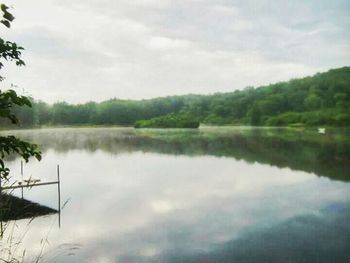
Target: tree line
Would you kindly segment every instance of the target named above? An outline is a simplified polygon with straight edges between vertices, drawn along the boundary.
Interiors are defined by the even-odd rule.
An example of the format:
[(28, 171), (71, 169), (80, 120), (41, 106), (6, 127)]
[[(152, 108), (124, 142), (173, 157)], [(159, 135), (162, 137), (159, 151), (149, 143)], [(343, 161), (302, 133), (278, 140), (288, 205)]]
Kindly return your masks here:
[[(32, 100), (33, 108), (16, 107), (15, 111), (20, 120), (23, 127), (51, 125), (134, 125), (136, 121), (147, 120), (163, 116), (187, 115), (203, 124), (222, 125), (256, 125), (275, 126), (300, 125), (313, 126), (318, 125), (341, 126), (350, 126), (350, 67), (343, 67), (323, 73), (318, 73), (313, 76), (257, 87), (248, 87), (243, 90), (225, 93), (218, 93), (211, 95), (192, 95), (174, 96), (144, 100), (133, 100), (111, 99), (100, 103), (92, 102), (74, 105), (63, 102), (58, 102), (51, 105), (41, 101)], [(7, 124), (2, 121), (2, 125)]]

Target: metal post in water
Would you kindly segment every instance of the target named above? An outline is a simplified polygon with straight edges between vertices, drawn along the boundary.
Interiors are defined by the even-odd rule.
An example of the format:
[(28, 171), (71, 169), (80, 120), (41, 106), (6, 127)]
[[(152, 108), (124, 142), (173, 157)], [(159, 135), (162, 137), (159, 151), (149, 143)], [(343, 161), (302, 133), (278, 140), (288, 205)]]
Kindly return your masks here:
[(3, 238), (4, 229), (3, 228), (3, 222), (1, 218), (0, 227), (0, 238)]
[[(21, 175), (22, 185), (23, 183), (23, 162), (21, 159)], [(23, 200), (23, 186), (21, 189), (21, 194)]]
[(2, 197), (2, 188), (1, 175), (0, 178), (0, 218), (1, 216), (0, 223), (0, 236), (2, 239), (3, 235), (3, 212)]
[(61, 220), (60, 214), (61, 216), (61, 200), (60, 185), (60, 169), (58, 164), (57, 167), (57, 177), (58, 193), (58, 209), (59, 217), (58, 221), (59, 227), (60, 228), (61, 221), (60, 218)]

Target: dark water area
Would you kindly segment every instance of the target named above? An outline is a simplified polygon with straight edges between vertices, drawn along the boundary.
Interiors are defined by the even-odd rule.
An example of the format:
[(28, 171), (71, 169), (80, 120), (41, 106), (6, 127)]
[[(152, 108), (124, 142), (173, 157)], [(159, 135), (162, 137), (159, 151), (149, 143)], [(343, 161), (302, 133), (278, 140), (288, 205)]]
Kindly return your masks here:
[(27, 218), (31, 219), (40, 216), (51, 214), (56, 214), (58, 211), (54, 209), (47, 207), (41, 205), (37, 203), (34, 203), (25, 199), (14, 196), (8, 194), (4, 194), (0, 196), (0, 221), (5, 222), (23, 219)]
[[(58, 228), (58, 214), (37, 217), (28, 224), (29, 219), (13, 221), (16, 226), (15, 237), (27, 230), (17, 254), (26, 249), (25, 262), (30, 262), (42, 251), (41, 262), (350, 262), (350, 256), (350, 153), (350, 131), (346, 129), (328, 129), (326, 134), (320, 134), (314, 129), (260, 128), (239, 127), (206, 127), (198, 129), (162, 129), (135, 130), (131, 128), (71, 128), (13, 131), (16, 135), (39, 144), (44, 156), (42, 162), (33, 161), (25, 165), (25, 174), (46, 180), (54, 180), (56, 175), (56, 164), (61, 164), (62, 198), (61, 224)], [(24, 191), (25, 198), (57, 210), (57, 195), (55, 187), (48, 186)], [(19, 178), (19, 160), (11, 157), (8, 161), (12, 172), (10, 183)], [(49, 241), (42, 250), (40, 241), (44, 235)], [(2, 248), (7, 246), (6, 239), (2, 239)], [(14, 195), (20, 196), (20, 191), (13, 191)]]

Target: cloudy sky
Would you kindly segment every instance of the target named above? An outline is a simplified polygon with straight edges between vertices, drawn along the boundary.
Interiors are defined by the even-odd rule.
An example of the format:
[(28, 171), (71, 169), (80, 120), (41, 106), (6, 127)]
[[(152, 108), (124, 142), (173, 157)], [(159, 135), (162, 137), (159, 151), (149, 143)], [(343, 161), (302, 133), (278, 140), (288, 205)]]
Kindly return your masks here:
[(196, 93), (203, 94), (231, 91), (249, 86), (256, 86), (308, 75), (341, 66), (350, 65), (350, 0), (297, 0), (293, 1), (279, 0), (102, 0), (2, 0), (8, 5), (13, 7), (12, 12), (16, 18), (10, 31), (3, 27), (1, 33), (3, 38), (14, 41), (26, 48), (23, 57), (28, 65), (24, 68), (7, 65), (3, 73), (8, 78), (2, 85), (16, 84), (20, 92), (51, 103), (63, 100), (74, 103), (105, 100), (114, 97), (128, 99), (138, 99), (180, 94)]

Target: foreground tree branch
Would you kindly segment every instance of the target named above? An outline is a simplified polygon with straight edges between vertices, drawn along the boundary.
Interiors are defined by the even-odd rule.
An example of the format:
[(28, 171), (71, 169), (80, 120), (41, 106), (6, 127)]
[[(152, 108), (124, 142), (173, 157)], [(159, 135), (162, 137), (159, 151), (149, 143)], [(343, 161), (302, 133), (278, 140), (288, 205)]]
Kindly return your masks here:
[[(8, 155), (20, 155), (27, 163), (31, 157), (35, 157), (37, 160), (41, 160), (41, 153), (38, 149), (37, 145), (22, 140), (14, 136), (0, 136), (0, 178), (5, 178), (9, 175), (10, 171), (6, 166), (5, 160)], [(28, 97), (24, 96), (20, 96), (12, 89), (4, 90), (0, 89), (0, 118), (4, 118), (9, 120), (13, 124), (19, 125), (19, 121), (13, 110), (15, 105), (20, 107), (24, 106), (31, 107), (32, 105)], [(25, 50), (14, 42), (6, 41), (0, 38), (0, 69), (4, 68), (4, 61), (13, 61), (18, 66), (22, 66), (26, 64), (24, 62), (21, 58), (21, 51)], [(5, 5), (1, 3), (0, 7), (2, 14), (2, 18), (0, 22), (8, 28), (10, 28), (11, 23), (14, 19), (13, 15), (7, 11), (9, 8)], [(4, 80), (4, 77), (0, 75), (0, 81)]]

